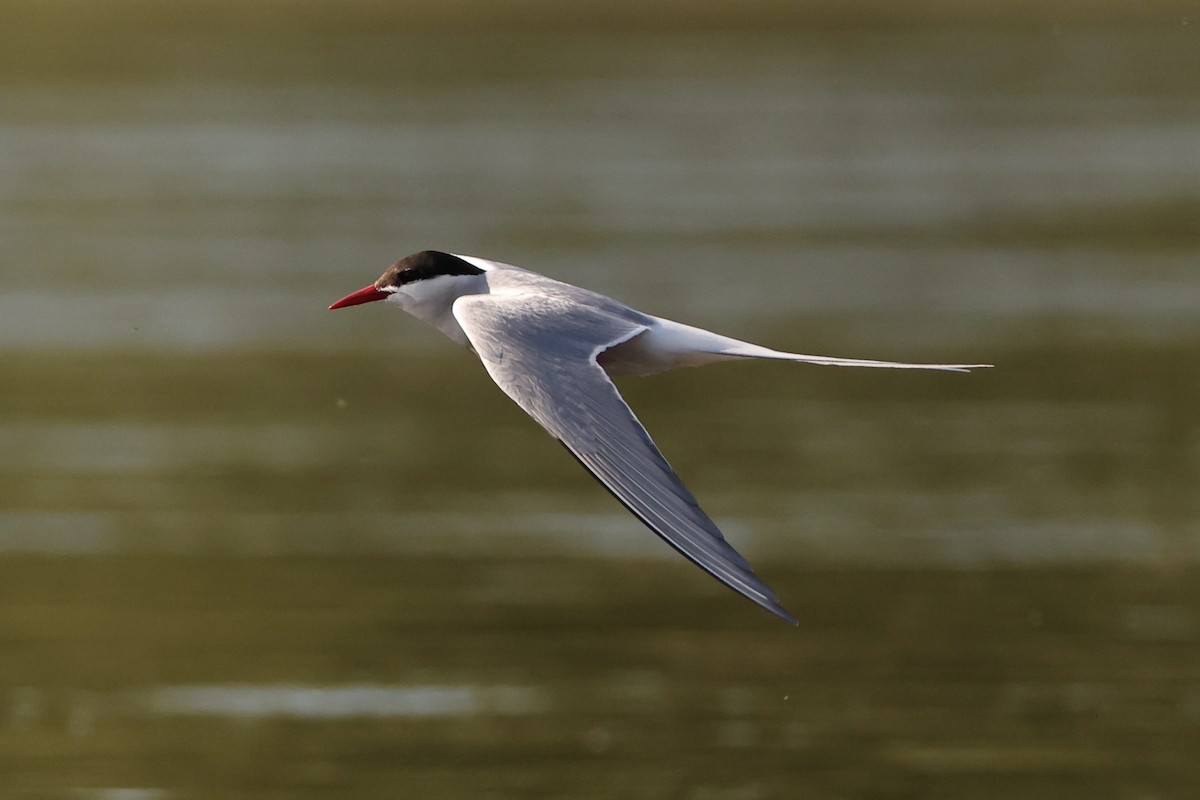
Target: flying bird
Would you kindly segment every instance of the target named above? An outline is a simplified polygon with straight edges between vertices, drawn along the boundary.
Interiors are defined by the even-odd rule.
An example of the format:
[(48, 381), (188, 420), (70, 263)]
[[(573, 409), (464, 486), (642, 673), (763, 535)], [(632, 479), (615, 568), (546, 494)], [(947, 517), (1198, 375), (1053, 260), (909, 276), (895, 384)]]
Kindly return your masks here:
[(475, 352), (496, 384), (555, 438), (632, 514), (679, 552), (727, 586), (793, 625), (799, 623), (724, 536), (673, 470), (609, 378), (615, 375), (646, 375), (676, 368), (736, 359), (763, 358), (836, 366), (967, 371), (987, 364), (918, 364), (828, 357), (778, 351), (638, 311), (611, 298), (516, 266), (475, 257), (423, 250), (396, 262), (377, 281), (331, 304), (330, 310), (377, 301), (389, 301)]

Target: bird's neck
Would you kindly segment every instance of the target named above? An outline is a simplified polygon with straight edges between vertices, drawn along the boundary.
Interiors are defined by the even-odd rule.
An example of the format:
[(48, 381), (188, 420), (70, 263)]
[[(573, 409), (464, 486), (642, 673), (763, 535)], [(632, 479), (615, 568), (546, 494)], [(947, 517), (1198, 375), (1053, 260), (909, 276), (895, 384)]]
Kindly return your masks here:
[(485, 275), (442, 276), (408, 285), (391, 298), (413, 316), (438, 329), (453, 340), (463, 345), (469, 345), (468, 339), (453, 314), (453, 304), (459, 297), (475, 294), (487, 293), (489, 289)]

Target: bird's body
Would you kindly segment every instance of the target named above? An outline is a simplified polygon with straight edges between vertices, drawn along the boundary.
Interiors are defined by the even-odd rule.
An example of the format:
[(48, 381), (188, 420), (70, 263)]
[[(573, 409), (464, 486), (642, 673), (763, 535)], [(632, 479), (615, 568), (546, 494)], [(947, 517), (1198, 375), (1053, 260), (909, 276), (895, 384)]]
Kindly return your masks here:
[(675, 368), (743, 358), (764, 358), (843, 366), (909, 368), (960, 371), (988, 365), (917, 364), (823, 357), (777, 351), (637, 311), (611, 298), (515, 266), (469, 257), (424, 250), (398, 262), (375, 282), (331, 305), (333, 309), (382, 299), (392, 302), (475, 352), (497, 385), (573, 454), (622, 504), (663, 539), (722, 582), (787, 621), (797, 623), (700, 508), (617, 391), (609, 375), (648, 375)]

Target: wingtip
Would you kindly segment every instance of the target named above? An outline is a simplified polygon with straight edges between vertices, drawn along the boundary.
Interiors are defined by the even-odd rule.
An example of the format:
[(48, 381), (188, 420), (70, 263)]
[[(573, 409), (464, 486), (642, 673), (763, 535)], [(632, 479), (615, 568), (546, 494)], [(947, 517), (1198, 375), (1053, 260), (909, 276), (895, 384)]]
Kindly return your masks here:
[(799, 620), (779, 604), (775, 604), (771, 606), (766, 606), (766, 609), (785, 622), (794, 627), (799, 627)]

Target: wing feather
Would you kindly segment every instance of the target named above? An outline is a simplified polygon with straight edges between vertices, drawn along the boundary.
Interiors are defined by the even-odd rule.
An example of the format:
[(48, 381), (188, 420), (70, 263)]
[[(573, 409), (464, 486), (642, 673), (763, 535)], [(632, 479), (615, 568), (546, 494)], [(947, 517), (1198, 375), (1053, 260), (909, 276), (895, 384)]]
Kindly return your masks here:
[(667, 462), (595, 358), (605, 349), (630, 339), (647, 329), (640, 321), (545, 294), (535, 296), (515, 293), (464, 296), (456, 301), (452, 311), (491, 377), (515, 402), (564, 445), (599, 482), (648, 527), (693, 562), (731, 588), (790, 623), (798, 623), (781, 605), (773, 591), (755, 575), (747, 561), (732, 547)]

